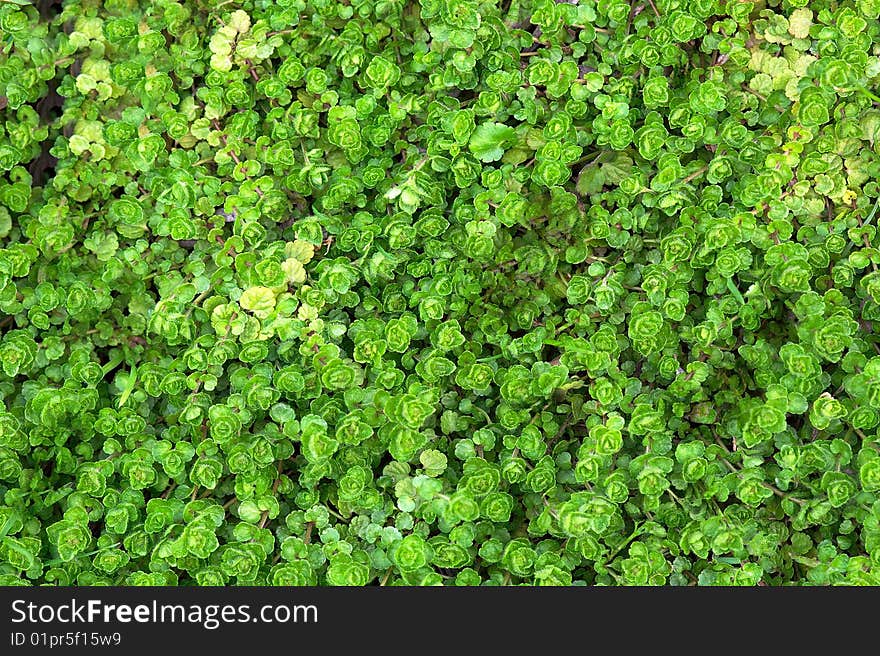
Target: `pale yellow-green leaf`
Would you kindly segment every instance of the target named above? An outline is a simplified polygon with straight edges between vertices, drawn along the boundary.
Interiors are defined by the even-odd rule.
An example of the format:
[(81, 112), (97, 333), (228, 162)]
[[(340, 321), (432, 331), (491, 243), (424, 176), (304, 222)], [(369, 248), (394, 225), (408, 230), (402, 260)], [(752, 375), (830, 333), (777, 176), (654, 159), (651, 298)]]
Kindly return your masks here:
[(765, 64), (772, 56), (761, 50), (753, 50), (750, 59), (748, 66), (749, 69), (755, 71), (763, 71)]
[(794, 78), (789, 79), (785, 87), (785, 94), (788, 99), (792, 101), (797, 101), (800, 95), (800, 91), (798, 87), (799, 78), (794, 77)]
[(306, 241), (297, 239), (292, 242), (287, 242), (285, 246), (285, 252), (287, 257), (296, 259), (303, 264), (307, 264), (313, 258), (315, 249), (314, 245)]
[(297, 313), (297, 317), (302, 320), (306, 320), (316, 319), (318, 316), (318, 308), (317, 308), (306, 303), (303, 303), (298, 309)]
[(790, 73), (789, 63), (784, 58), (772, 58), (766, 62), (763, 72), (769, 75), (774, 79), (782, 77)]
[(803, 54), (796, 60), (792, 67), (795, 73), (799, 77), (803, 77), (806, 73), (807, 68), (817, 59), (815, 56)]
[(78, 120), (75, 126), (74, 133), (82, 136), (91, 142), (104, 142), (103, 129), (104, 125), (99, 121), (84, 120)]
[(90, 75), (86, 73), (80, 73), (76, 79), (76, 87), (79, 92), (85, 95), (95, 88), (97, 83), (95, 79)]
[(215, 70), (225, 72), (231, 70), (232, 66), (231, 58), (227, 55), (213, 54), (210, 59), (211, 67)]
[(262, 317), (268, 316), (268, 314), (275, 306), (276, 301), (274, 292), (270, 288), (261, 286), (255, 286), (249, 288), (243, 292), (239, 300), (239, 304), (243, 309), (251, 311), (256, 315)]
[(259, 59), (259, 43), (255, 40), (251, 38), (246, 38), (237, 42), (236, 51), (237, 56), (246, 59)]
[(294, 258), (289, 258), (282, 263), (282, 269), (285, 273), (288, 284), (300, 284), (304, 282), (306, 278), (306, 273), (302, 262)]
[(206, 118), (198, 118), (192, 122), (190, 129), (191, 134), (197, 139), (202, 140), (206, 140), (210, 135), (213, 128), (212, 127), (210, 121)]
[(105, 155), (105, 149), (103, 145), (96, 143), (91, 143), (89, 149), (91, 153), (91, 160), (94, 161), (104, 159)]
[(103, 31), (104, 19), (98, 17), (92, 16), (91, 17), (82, 15), (77, 18), (74, 24), (74, 30), (85, 35), (90, 39), (95, 40), (99, 40), (103, 38)]
[(750, 88), (761, 94), (766, 95), (773, 91), (773, 82), (771, 77), (764, 73), (759, 73), (753, 77), (749, 84)]
[(812, 22), (813, 14), (811, 10), (807, 8), (799, 8), (794, 10), (789, 18), (789, 32), (795, 37), (801, 39), (807, 38)]
[(232, 41), (228, 36), (221, 32), (216, 32), (211, 38), (209, 42), (209, 49), (213, 55), (227, 55), (231, 53), (232, 49)]
[(98, 82), (95, 88), (97, 95), (97, 100), (107, 100), (113, 96), (113, 88), (110, 83), (106, 82)]
[(232, 13), (228, 22), (228, 26), (235, 29), (237, 32), (242, 33), (247, 32), (250, 28), (251, 24), (251, 20), (248, 14), (242, 10), (237, 10)]
[(70, 137), (68, 146), (70, 150), (74, 155), (79, 156), (89, 149), (90, 143), (86, 138), (81, 135), (75, 134)]

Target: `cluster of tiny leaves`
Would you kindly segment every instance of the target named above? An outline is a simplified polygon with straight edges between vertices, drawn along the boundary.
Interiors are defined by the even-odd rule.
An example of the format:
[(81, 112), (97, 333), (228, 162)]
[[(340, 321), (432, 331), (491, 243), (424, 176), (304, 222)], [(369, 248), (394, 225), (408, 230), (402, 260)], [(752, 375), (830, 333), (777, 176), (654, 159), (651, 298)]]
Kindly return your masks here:
[(72, 0), (39, 9), (24, 0), (1, 0), (0, 22), (0, 583), (82, 585), (680, 585), (880, 584), (880, 291), (877, 206), (880, 199), (880, 0), (235, 0)]

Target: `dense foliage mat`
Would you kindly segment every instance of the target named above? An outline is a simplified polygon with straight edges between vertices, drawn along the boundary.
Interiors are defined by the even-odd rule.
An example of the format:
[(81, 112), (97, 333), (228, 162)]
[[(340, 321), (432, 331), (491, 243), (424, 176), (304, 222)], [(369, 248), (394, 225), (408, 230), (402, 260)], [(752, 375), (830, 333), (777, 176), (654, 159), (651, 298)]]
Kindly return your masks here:
[(880, 584), (880, 345), (872, 324), (880, 319), (877, 219), (880, 123), (880, 1), (604, 0), (308, 0), (67, 0), (1, 0), (0, 19), (0, 584), (448, 584)]

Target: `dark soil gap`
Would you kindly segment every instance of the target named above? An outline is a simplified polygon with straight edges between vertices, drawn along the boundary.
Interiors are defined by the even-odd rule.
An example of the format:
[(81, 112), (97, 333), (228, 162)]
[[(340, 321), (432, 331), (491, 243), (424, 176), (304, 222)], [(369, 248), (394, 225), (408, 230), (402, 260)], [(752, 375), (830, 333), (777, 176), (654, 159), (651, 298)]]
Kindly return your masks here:
[[(28, 167), (28, 171), (32, 179), (32, 186), (41, 186), (54, 175), (57, 159), (49, 152), (54, 140), (54, 135), (51, 131), (41, 145), (40, 154), (31, 161)], [(36, 110), (39, 114), (41, 125), (51, 124), (53, 120), (60, 116), (64, 100), (57, 92), (60, 78), (56, 77), (47, 81), (48, 91), (46, 95), (36, 103)], [(42, 19), (49, 22), (55, 19), (61, 12), (63, 8), (63, 0), (39, 0), (36, 5)]]

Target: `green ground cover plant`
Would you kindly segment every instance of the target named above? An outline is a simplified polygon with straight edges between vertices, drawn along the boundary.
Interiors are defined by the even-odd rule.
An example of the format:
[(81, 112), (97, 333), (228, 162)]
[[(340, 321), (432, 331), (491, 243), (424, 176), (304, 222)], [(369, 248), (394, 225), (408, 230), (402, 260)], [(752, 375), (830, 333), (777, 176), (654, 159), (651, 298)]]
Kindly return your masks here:
[(880, 584), (880, 385), (878, 206), (880, 199), (880, 0), (484, 0), (64, 0), (1, 0), (0, 19), (0, 583), (7, 585), (777, 585)]

